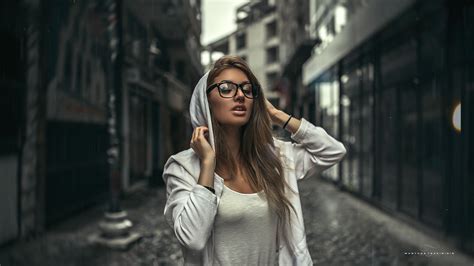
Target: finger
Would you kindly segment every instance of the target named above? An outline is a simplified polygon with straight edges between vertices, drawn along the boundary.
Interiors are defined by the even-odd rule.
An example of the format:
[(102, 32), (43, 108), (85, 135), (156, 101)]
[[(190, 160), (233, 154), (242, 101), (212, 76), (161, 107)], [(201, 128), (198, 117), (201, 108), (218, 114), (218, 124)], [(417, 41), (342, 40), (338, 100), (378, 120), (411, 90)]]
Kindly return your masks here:
[(197, 141), (199, 137), (199, 133), (201, 129), (200, 128), (199, 126), (198, 128), (196, 128), (194, 139), (194, 141)]
[(203, 133), (203, 129), (204, 128), (200, 127), (197, 137), (198, 140), (201, 141), (202, 131)]
[(209, 130), (207, 127), (203, 126), (201, 130), (202, 133), (204, 137), (208, 136)]
[(196, 129), (193, 131), (192, 137), (191, 141), (192, 140), (193, 143), (196, 139), (198, 128), (194, 128)]
[(199, 136), (201, 140), (205, 140), (205, 137), (204, 133), (206, 129), (203, 128), (200, 132)]

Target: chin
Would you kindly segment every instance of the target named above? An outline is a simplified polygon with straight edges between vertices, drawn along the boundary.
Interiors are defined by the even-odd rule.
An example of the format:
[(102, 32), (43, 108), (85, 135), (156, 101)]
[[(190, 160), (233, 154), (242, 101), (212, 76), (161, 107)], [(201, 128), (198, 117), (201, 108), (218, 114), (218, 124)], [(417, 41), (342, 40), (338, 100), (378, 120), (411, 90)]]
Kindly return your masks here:
[(227, 119), (225, 123), (222, 123), (222, 125), (228, 126), (239, 127), (243, 126), (249, 122), (249, 118), (245, 117), (232, 117), (228, 119)]

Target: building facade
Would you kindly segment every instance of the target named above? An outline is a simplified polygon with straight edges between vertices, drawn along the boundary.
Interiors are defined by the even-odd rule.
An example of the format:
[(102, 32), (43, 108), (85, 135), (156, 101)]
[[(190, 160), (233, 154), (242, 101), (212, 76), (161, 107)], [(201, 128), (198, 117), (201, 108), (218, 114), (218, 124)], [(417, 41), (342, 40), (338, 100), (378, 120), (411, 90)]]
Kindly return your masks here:
[[(302, 1), (291, 0), (281, 1), (255, 0), (241, 6), (236, 11), (237, 30), (227, 36), (208, 44), (206, 48), (209, 52), (210, 66), (213, 62), (213, 53), (218, 52), (225, 54), (237, 54), (247, 61), (264, 88), (266, 96), (274, 105), (296, 116), (304, 116), (314, 123), (313, 114), (306, 109), (302, 103), (314, 98), (313, 91), (307, 90), (302, 81), (302, 70), (301, 66), (310, 56), (314, 47), (319, 45), (321, 41), (317, 35), (311, 35), (309, 16), (310, 1), (306, 0)], [(285, 135), (284, 131), (274, 133)]]
[(207, 45), (205, 49), (209, 52), (210, 63), (208, 67), (214, 63), (213, 59), (213, 54), (219, 52), (225, 54), (231, 54), (240, 56), (248, 63), (263, 88), (266, 97), (274, 103), (279, 105), (279, 96), (275, 89), (275, 85), (282, 70), (281, 61), (282, 51), (280, 47), (279, 23), (275, 1), (261, 0), (253, 0), (248, 3), (241, 6), (237, 9), (236, 14), (237, 30), (226, 36)]
[(322, 40), (321, 45), (315, 48), (311, 57), (303, 66), (303, 83), (309, 91), (314, 91), (313, 106), (305, 102), (301, 107), (313, 113), (317, 124), (321, 125), (332, 135), (343, 141), (348, 151), (346, 158), (338, 167), (328, 170), (326, 177), (351, 192), (403, 219), (418, 225), (472, 254), (474, 250), (474, 190), (472, 161), (473, 157), (472, 131), (473, 83), (472, 67), (474, 55), (468, 47), (472, 47), (474, 38), (472, 33), (474, 8), (465, 1), (324, 1), (312, 0), (310, 11), (311, 32)]
[[(199, 41), (201, 32), (200, 1), (142, 1), (138, 3), (125, 0), (93, 1), (27, 1), (2, 1), (1, 33), (9, 39), (3, 42), (0, 83), (6, 92), (1, 98), (2, 116), (9, 130), (2, 131), (0, 139), (0, 165), (3, 174), (0, 189), (2, 196), (1, 211), (0, 244), (40, 232), (86, 207), (107, 199), (111, 185), (125, 195), (139, 186), (160, 184), (163, 165), (170, 155), (186, 148), (191, 131), (187, 109), (193, 86), (204, 73), (200, 61), (201, 46)], [(111, 182), (110, 158), (117, 158), (118, 169), (116, 182)]]
[(312, 35), (310, 29), (310, 19), (309, 15), (310, 1), (306, 0), (302, 1), (290, 0), (285, 1), (279, 1), (277, 5), (278, 15), (281, 26), (279, 32), (280, 40), (280, 45), (282, 48), (281, 58), (282, 70), (279, 76), (276, 84), (276, 88), (283, 102), (279, 107), (298, 117), (302, 116), (314, 123), (315, 119), (311, 112), (304, 108), (309, 105), (304, 104), (314, 98), (314, 91), (307, 90), (302, 81), (302, 69), (301, 65), (310, 57), (314, 47), (320, 46), (321, 40), (317, 35)]

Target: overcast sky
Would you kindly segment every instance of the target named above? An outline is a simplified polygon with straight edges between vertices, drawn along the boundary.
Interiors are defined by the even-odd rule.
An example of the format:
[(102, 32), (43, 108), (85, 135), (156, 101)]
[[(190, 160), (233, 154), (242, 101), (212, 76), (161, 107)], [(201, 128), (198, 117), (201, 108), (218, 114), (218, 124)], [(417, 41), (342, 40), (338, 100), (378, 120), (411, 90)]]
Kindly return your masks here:
[(208, 43), (217, 39), (229, 33), (230, 33), (236, 29), (235, 18), (235, 10), (240, 6), (249, 0), (203, 0), (202, 4), (203, 26), (203, 30), (201, 37), (201, 43), (206, 46)]
[[(238, 7), (250, 0), (202, 0), (202, 18), (203, 22), (202, 27), (201, 44), (204, 46), (211, 42), (216, 40), (232, 32), (236, 29), (235, 18), (235, 12)], [(208, 60), (208, 55), (203, 53), (202, 60), (202, 64), (207, 64)]]

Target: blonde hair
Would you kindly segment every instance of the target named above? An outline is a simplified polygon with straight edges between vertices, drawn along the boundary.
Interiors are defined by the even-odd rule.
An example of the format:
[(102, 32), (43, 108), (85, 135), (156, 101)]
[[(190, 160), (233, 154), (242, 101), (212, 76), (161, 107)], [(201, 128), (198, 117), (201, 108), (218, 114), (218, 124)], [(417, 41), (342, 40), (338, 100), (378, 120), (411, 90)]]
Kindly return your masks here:
[[(236, 68), (244, 72), (249, 80), (253, 85), (258, 87), (258, 97), (254, 98), (252, 113), (248, 122), (242, 127), (241, 142), (239, 158), (236, 158), (241, 164), (242, 171), (253, 191), (259, 191), (264, 190), (269, 207), (278, 215), (278, 230), (283, 230), (283, 240), (288, 242), (288, 236), (287, 231), (291, 226), (291, 217), (290, 208), (297, 215), (296, 211), (285, 195), (285, 185), (288, 190), (293, 192), (285, 180), (284, 176), (283, 167), (279, 157), (273, 150), (275, 146), (273, 141), (271, 120), (266, 108), (265, 99), (263, 92), (260, 88), (260, 84), (245, 61), (241, 58), (237, 56), (228, 55), (222, 57), (216, 61), (208, 76), (207, 83), (207, 87), (211, 85), (216, 77), (225, 69)], [(215, 144), (216, 148), (216, 171), (227, 169), (233, 177), (236, 175), (238, 165), (231, 153), (230, 149), (227, 144), (222, 128), (212, 114), (212, 123), (214, 131)], [(294, 251), (291, 245), (287, 246)]]

